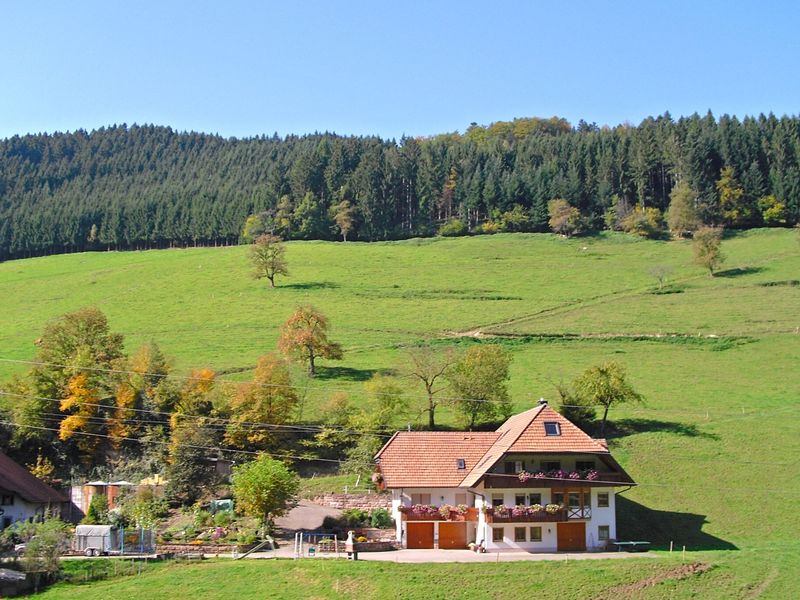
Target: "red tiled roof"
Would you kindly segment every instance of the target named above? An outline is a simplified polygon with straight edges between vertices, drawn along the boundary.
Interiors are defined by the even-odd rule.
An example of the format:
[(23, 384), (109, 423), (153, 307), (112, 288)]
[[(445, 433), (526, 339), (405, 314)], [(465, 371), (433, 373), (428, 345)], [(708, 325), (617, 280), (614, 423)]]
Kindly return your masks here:
[(26, 469), (4, 454), (0, 452), (0, 488), (18, 495), (28, 502), (37, 503), (60, 503), (68, 501), (66, 497), (34, 476)]
[[(401, 432), (396, 433), (376, 455), (380, 460), (380, 468), (386, 487), (390, 488), (409, 487), (457, 487), (499, 436), (497, 432)], [(457, 459), (465, 459), (465, 469), (457, 469)]]
[[(603, 455), (612, 467), (616, 466), (620, 472), (630, 479), (609, 453), (606, 441), (592, 438), (567, 419), (544, 403), (511, 417), (494, 432), (397, 432), (376, 456), (387, 487), (473, 487), (500, 460), (508, 453), (564, 454), (573, 453)], [(560, 435), (546, 435), (544, 423), (558, 422)], [(456, 458), (465, 458), (467, 470), (457, 470)]]
[[(509, 452), (534, 453), (607, 453), (608, 449), (598, 440), (592, 438), (563, 416), (545, 404), (535, 413), (521, 433), (506, 451)], [(560, 430), (560, 435), (546, 435), (544, 422), (555, 422), (559, 424)], [(524, 415), (532, 411), (527, 411), (516, 417)], [(508, 425), (508, 420), (500, 429)]]

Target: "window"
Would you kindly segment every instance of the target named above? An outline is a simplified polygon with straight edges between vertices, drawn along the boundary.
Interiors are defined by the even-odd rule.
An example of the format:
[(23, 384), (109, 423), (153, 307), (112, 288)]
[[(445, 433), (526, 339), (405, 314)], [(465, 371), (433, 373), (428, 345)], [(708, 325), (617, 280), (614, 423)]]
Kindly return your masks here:
[(609, 492), (599, 492), (597, 495), (597, 507), (609, 507)]
[(534, 527), (530, 527), (530, 542), (542, 542), (542, 526), (536, 526)]
[(504, 528), (501, 527), (497, 528), (493, 528), (492, 533), (492, 542), (503, 542), (504, 538)]
[(598, 527), (598, 540), (603, 541), (608, 541), (610, 537), (610, 527), (607, 525), (602, 525)]
[(559, 422), (544, 422), (545, 434), (548, 436), (557, 436), (561, 435), (560, 426)]
[(542, 461), (542, 470), (546, 472), (551, 471), (555, 471), (560, 470), (561, 466), (560, 461)]
[(595, 461), (576, 461), (576, 470), (580, 471), (587, 470), (591, 470), (595, 469)]
[(502, 494), (494, 494), (492, 497), (492, 506), (495, 507), (504, 505), (504, 495)]
[(466, 467), (465, 459), (461, 458), (457, 458), (456, 461), (457, 469), (460, 470), (464, 470)]
[(456, 506), (461, 505), (467, 505), (467, 494), (465, 493), (456, 493), (455, 496), (455, 502)]
[(526, 495), (524, 494), (516, 494), (515, 497), (515, 505), (519, 506), (521, 505), (525, 505), (526, 503)]
[(411, 495), (411, 501), (412, 505), (420, 504), (425, 505), (431, 505), (431, 494), (413, 493)]
[(514, 527), (514, 542), (526, 542), (526, 527)]
[(516, 461), (506, 461), (504, 465), (505, 474), (517, 474), (523, 471), (524, 467), (524, 462), (520, 460)]
[(505, 474), (513, 474), (515, 473), (514, 466), (514, 462), (510, 461), (506, 461), (504, 464), (504, 470)]
[(14, 504), (14, 495), (12, 494), (2, 494), (2, 496), (0, 496), (0, 505), (5, 506), (10, 506)]
[(542, 498), (541, 493), (532, 493), (529, 495), (530, 503), (531, 505), (538, 504), (542, 505)]

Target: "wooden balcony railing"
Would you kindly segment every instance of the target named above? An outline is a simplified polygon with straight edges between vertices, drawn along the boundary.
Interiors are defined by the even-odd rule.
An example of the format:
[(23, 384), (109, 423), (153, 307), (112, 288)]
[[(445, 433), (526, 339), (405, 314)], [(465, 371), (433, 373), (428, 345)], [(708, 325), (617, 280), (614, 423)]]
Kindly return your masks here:
[(587, 506), (583, 507), (572, 507), (562, 508), (554, 512), (544, 510), (520, 514), (509, 507), (499, 515), (496, 508), (486, 513), (486, 521), (489, 523), (514, 523), (537, 522), (561, 522), (569, 520), (582, 520), (591, 518), (591, 508)]
[(409, 509), (412, 507), (404, 507), (405, 510), (401, 509), (402, 521), (427, 521), (474, 522), (478, 521), (479, 513), (479, 509), (473, 507), (469, 508), (463, 513), (456, 510), (451, 510), (449, 516), (445, 517), (439, 511), (429, 512), (417, 512)]
[(554, 488), (561, 487), (604, 487), (627, 484), (628, 480), (620, 473), (599, 473), (597, 480), (558, 478), (531, 478), (523, 482), (516, 475), (496, 474), (487, 474), (484, 478), (485, 488), (502, 489)]

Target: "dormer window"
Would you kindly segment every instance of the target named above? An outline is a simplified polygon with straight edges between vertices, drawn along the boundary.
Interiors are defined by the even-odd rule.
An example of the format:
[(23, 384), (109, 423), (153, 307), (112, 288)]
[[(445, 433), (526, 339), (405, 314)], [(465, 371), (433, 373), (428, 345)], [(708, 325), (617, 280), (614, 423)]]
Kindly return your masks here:
[(548, 436), (557, 436), (561, 435), (560, 424), (557, 422), (544, 422), (545, 434)]
[(462, 470), (466, 469), (465, 459), (461, 458), (457, 458), (459, 459), (456, 459), (457, 469)]

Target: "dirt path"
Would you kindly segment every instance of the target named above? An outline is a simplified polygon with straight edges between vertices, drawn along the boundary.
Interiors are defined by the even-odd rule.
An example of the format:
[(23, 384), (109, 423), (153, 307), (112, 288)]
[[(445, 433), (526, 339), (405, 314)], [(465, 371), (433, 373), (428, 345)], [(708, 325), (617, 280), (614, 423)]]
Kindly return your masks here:
[(704, 573), (710, 569), (712, 565), (705, 563), (692, 563), (680, 566), (636, 582), (612, 587), (593, 598), (593, 600), (616, 600), (620, 598), (626, 598), (636, 593), (668, 580), (680, 580)]

